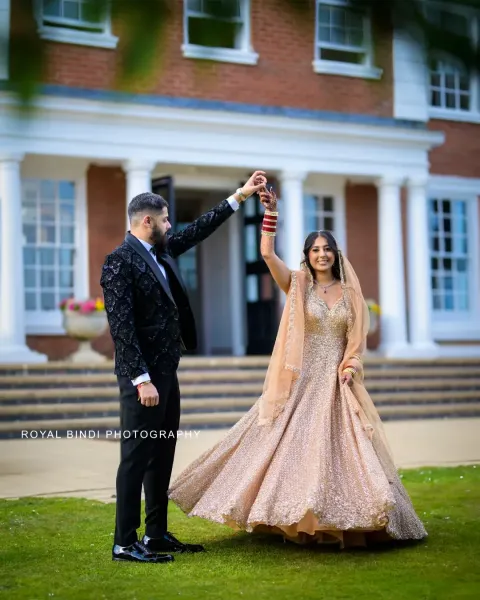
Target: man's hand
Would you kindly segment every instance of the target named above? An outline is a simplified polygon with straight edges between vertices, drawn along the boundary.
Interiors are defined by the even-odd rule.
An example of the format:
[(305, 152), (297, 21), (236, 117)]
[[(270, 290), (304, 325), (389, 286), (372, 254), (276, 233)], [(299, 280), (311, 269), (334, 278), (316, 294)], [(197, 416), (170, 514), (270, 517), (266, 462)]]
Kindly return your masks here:
[(266, 185), (267, 181), (265, 172), (261, 171), (255, 171), (242, 188), (243, 193), (247, 198), (262, 189)]
[(264, 188), (264, 189), (260, 191), (260, 200), (262, 204), (267, 210), (272, 211), (276, 211), (277, 207), (277, 198), (273, 189)]
[(138, 389), (139, 396), (138, 400), (142, 403), (141, 404), (147, 407), (151, 407), (155, 406), (159, 404), (159, 395), (155, 387), (152, 383), (148, 383), (144, 385), (141, 385)]

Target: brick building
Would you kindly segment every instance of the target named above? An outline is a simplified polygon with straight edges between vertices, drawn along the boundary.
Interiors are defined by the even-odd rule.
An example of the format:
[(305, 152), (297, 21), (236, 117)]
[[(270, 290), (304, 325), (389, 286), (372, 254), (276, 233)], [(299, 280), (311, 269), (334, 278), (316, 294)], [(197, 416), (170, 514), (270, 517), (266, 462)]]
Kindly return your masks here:
[[(133, 196), (152, 187), (170, 199), (177, 228), (234, 191), (253, 169), (264, 169), (273, 178), (281, 200), (281, 229), (277, 249), (291, 268), (298, 268), (305, 235), (313, 229), (330, 228), (358, 271), (366, 297), (379, 301), (383, 312), (380, 330), (368, 343), (389, 356), (480, 356), (480, 266), (479, 262), (480, 132), (480, 80), (453, 63), (439, 59), (428, 66), (422, 46), (398, 32), (381, 33), (368, 16), (355, 14), (340, 0), (316, 0), (309, 15), (299, 16), (274, 0), (238, 0), (238, 17), (219, 25), (226, 31), (224, 48), (202, 46), (203, 0), (176, 0), (156, 67), (129, 94), (115, 91), (121, 41), (120, 27), (112, 22), (89, 23), (82, 12), (82, 0), (39, 0), (35, 16), (48, 52), (48, 67), (35, 113), (27, 121), (17, 118), (12, 95), (0, 90), (0, 194), (1, 208), (0, 267), (0, 363), (64, 358), (75, 346), (63, 333), (59, 301), (72, 295), (81, 298), (100, 295), (99, 277), (104, 256), (122, 241), (127, 228), (126, 205)], [(274, 338), (282, 301), (258, 253), (260, 209), (252, 199), (206, 242), (179, 259), (199, 325), (201, 355), (268, 353)], [(445, 3), (427, 2), (430, 15), (473, 36), (480, 26), (480, 15)], [(0, 79), (9, 80), (8, 33), (20, 24), (14, 1), (0, 0), (0, 30), (5, 33), (0, 51)], [(107, 334), (97, 341), (97, 348), (111, 355), (112, 342)]]

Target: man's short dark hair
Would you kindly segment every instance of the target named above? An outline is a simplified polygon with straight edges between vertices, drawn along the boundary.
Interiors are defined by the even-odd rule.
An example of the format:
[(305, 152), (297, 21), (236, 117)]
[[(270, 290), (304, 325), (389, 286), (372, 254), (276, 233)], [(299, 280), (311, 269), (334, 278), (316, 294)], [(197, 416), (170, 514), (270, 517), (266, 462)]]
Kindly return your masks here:
[(160, 214), (164, 208), (168, 208), (168, 203), (162, 196), (149, 192), (145, 192), (134, 197), (128, 205), (128, 216), (131, 221), (136, 216), (142, 213), (149, 212)]

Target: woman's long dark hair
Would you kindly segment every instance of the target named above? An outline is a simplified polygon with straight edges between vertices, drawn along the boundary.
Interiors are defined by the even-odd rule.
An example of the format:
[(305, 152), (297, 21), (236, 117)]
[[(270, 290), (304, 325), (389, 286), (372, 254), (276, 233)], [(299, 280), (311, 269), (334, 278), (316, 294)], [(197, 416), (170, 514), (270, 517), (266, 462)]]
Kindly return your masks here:
[(303, 261), (309, 269), (313, 277), (315, 278), (315, 272), (309, 261), (308, 255), (318, 237), (322, 237), (326, 239), (329, 246), (334, 253), (335, 259), (332, 269), (332, 274), (335, 279), (341, 280), (340, 269), (340, 262), (338, 246), (333, 234), (328, 231), (323, 230), (311, 232), (306, 238), (303, 251), (304, 257)]

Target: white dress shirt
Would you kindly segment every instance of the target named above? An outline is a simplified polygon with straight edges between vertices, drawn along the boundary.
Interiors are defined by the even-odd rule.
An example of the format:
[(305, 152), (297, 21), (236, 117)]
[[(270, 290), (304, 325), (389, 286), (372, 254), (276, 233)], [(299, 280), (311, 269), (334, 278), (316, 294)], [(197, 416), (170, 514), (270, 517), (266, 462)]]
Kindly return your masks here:
[[(157, 265), (167, 281), (168, 283), (168, 279), (166, 271), (163, 265), (158, 262), (156, 257), (154, 253), (151, 253), (151, 249), (153, 248), (153, 245), (141, 239), (137, 238), (145, 248), (152, 256)], [(150, 380), (149, 373), (145, 373), (132, 380), (133, 385), (137, 386), (142, 382)], [(234, 211), (238, 210), (239, 206), (240, 206), (236, 199), (231, 195), (227, 200)]]

